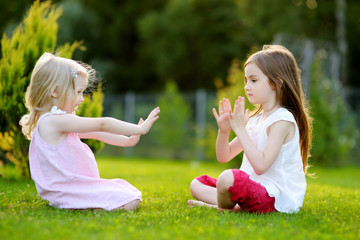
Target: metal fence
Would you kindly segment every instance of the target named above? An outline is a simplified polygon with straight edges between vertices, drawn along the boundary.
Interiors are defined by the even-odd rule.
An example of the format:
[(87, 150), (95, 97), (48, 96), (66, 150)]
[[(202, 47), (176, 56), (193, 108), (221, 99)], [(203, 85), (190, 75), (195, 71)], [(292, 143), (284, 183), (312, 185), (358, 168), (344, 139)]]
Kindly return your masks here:
[[(216, 93), (200, 89), (193, 92), (188, 92), (180, 94), (191, 109), (189, 117), (189, 129), (182, 129), (189, 134), (182, 141), (183, 145), (175, 149), (164, 148), (158, 141), (159, 133), (156, 129), (157, 121), (148, 134), (141, 137), (139, 142), (136, 147), (124, 148), (106, 145), (99, 154), (125, 156), (159, 158), (174, 157), (174, 151), (181, 151), (181, 154), (176, 154), (176, 158), (197, 159), (202, 161), (205, 157), (204, 146), (198, 143), (206, 137), (206, 127), (213, 126), (216, 130), (216, 122), (212, 114), (212, 108), (216, 106)], [(114, 95), (106, 94), (104, 100), (104, 107), (103, 116), (113, 117), (122, 120), (133, 123), (137, 123), (141, 117), (145, 119), (152, 109), (157, 106), (157, 102), (162, 93), (138, 93), (128, 92), (124, 94)], [(166, 112), (161, 112), (159, 121), (161, 121), (161, 116), (166, 114)]]
[[(171, 129), (160, 129), (155, 126), (159, 125), (158, 121), (147, 135), (142, 136), (138, 145), (132, 148), (123, 148), (106, 145), (100, 154), (124, 156), (159, 158), (173, 158), (196, 159), (201, 160), (205, 159), (205, 151), (208, 151), (203, 144), (198, 144), (209, 138), (209, 131), (217, 128), (216, 122), (212, 114), (212, 108), (217, 106), (216, 97), (216, 93), (200, 89), (193, 92), (180, 93), (185, 101), (191, 109), (189, 119), (188, 129), (183, 129), (186, 133), (181, 141), (183, 144), (179, 147), (173, 148), (164, 146), (158, 141), (159, 135), (164, 133), (164, 131), (171, 131)], [(273, 44), (281, 44), (287, 47), (293, 52), (299, 63), (299, 66), (302, 71), (302, 77), (304, 90), (306, 94), (310, 91), (310, 70), (316, 53), (323, 50), (326, 55), (323, 60), (323, 71), (328, 79), (339, 79), (340, 75), (340, 56), (333, 43), (309, 39), (302, 39), (282, 34), (278, 34), (274, 40)], [(154, 93), (138, 93), (128, 92), (124, 94), (114, 95), (106, 94), (104, 100), (104, 108), (103, 115), (117, 118), (128, 122), (137, 123), (140, 118), (146, 118), (150, 111), (158, 105), (157, 101), (163, 94), (162, 92)], [(353, 88), (342, 91), (351, 108), (351, 112), (355, 115), (358, 127), (360, 127), (360, 88)], [(167, 112), (161, 112), (159, 121), (161, 121), (161, 116), (165, 116)], [(209, 154), (215, 157), (215, 150)], [(215, 146), (215, 139), (210, 139)], [(172, 126), (175, 128), (179, 126)]]
[[(217, 129), (216, 122), (212, 114), (212, 107), (217, 108), (216, 93), (207, 91), (201, 89), (193, 92), (182, 93), (183, 98), (189, 106), (191, 110), (189, 118), (189, 129), (182, 129), (188, 133), (182, 140), (183, 144), (178, 148), (174, 149), (162, 146), (158, 139), (160, 132), (156, 130), (156, 126), (159, 122), (155, 123), (153, 127), (147, 135), (142, 136), (137, 146), (129, 148), (125, 148), (106, 145), (99, 154), (133, 157), (164, 158), (194, 159), (201, 160), (205, 160), (205, 146), (198, 143), (208, 137), (209, 128)], [(157, 102), (162, 93), (138, 93), (128, 92), (124, 94), (114, 95), (106, 94), (104, 100), (104, 107), (103, 116), (114, 117), (128, 122), (137, 123), (140, 118), (146, 118), (150, 111), (157, 106)], [(360, 127), (360, 89), (348, 89), (346, 92), (346, 97), (351, 106), (352, 111), (356, 117), (358, 127)], [(161, 121), (161, 116), (166, 114), (166, 112), (161, 112), (159, 121)], [(214, 157), (215, 159), (215, 152), (213, 152)], [(213, 143), (215, 146), (215, 138)], [(166, 130), (171, 132), (171, 129)]]

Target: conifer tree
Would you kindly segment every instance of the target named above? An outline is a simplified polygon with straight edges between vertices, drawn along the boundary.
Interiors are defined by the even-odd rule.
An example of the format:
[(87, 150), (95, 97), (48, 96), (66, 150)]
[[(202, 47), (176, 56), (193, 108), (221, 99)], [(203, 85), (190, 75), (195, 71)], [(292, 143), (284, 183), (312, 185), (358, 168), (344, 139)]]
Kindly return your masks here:
[[(49, 1), (41, 2), (37, 0), (33, 4), (27, 13), (22, 23), (15, 29), (10, 37), (4, 34), (1, 41), (1, 45), (2, 57), (0, 61), (0, 156), (0, 160), (13, 162), (22, 176), (26, 177), (30, 177), (28, 158), (29, 141), (23, 136), (19, 122), (20, 118), (27, 112), (24, 102), (25, 92), (30, 80), (32, 70), (38, 58), (45, 52), (59, 52), (62, 57), (71, 58), (73, 53), (76, 49), (83, 49), (82, 42), (67, 43), (56, 48), (56, 43), (58, 28), (57, 20), (62, 15), (62, 8), (57, 8)], [(101, 109), (96, 115), (102, 115), (102, 97), (93, 106)]]

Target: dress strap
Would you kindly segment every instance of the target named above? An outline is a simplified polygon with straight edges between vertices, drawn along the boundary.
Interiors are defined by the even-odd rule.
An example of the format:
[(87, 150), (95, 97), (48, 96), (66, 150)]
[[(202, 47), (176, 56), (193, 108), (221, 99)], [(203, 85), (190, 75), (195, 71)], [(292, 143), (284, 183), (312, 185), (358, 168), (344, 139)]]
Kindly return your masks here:
[(53, 106), (50, 111), (50, 112), (44, 114), (40, 116), (38, 120), (37, 125), (38, 126), (40, 122), (44, 117), (54, 114), (66, 114), (66, 112), (58, 108), (56, 107), (58, 106)]
[(51, 109), (50, 113), (55, 114), (66, 114), (66, 112), (60, 109), (56, 106), (53, 106)]

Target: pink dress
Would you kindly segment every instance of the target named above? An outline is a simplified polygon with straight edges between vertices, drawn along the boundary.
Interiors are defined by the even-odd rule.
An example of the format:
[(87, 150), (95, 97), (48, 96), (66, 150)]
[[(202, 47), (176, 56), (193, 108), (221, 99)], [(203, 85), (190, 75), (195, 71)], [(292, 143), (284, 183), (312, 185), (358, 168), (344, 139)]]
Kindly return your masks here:
[(101, 208), (105, 210), (112, 210), (120, 207), (134, 200), (141, 200), (141, 192), (125, 180), (119, 179), (104, 179), (100, 178), (96, 161), (94, 155), (89, 147), (81, 141), (77, 133), (68, 133), (64, 140), (55, 146), (44, 142), (40, 135), (38, 129), (41, 119), (51, 114), (64, 114), (65, 112), (53, 107), (50, 113), (45, 114), (40, 117), (38, 124), (33, 133), (29, 151), (29, 159), (31, 176), (35, 183), (37, 191), (42, 199), (49, 201), (50, 205), (57, 208), (76, 209)]

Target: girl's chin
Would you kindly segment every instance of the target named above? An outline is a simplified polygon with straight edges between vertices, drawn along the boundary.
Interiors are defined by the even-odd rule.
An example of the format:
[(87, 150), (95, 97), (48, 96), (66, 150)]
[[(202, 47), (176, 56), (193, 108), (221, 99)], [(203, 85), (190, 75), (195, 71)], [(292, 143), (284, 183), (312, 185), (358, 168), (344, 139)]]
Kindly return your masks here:
[(251, 104), (255, 104), (255, 103), (252, 97), (250, 97), (252, 96), (248, 97), (248, 99)]

